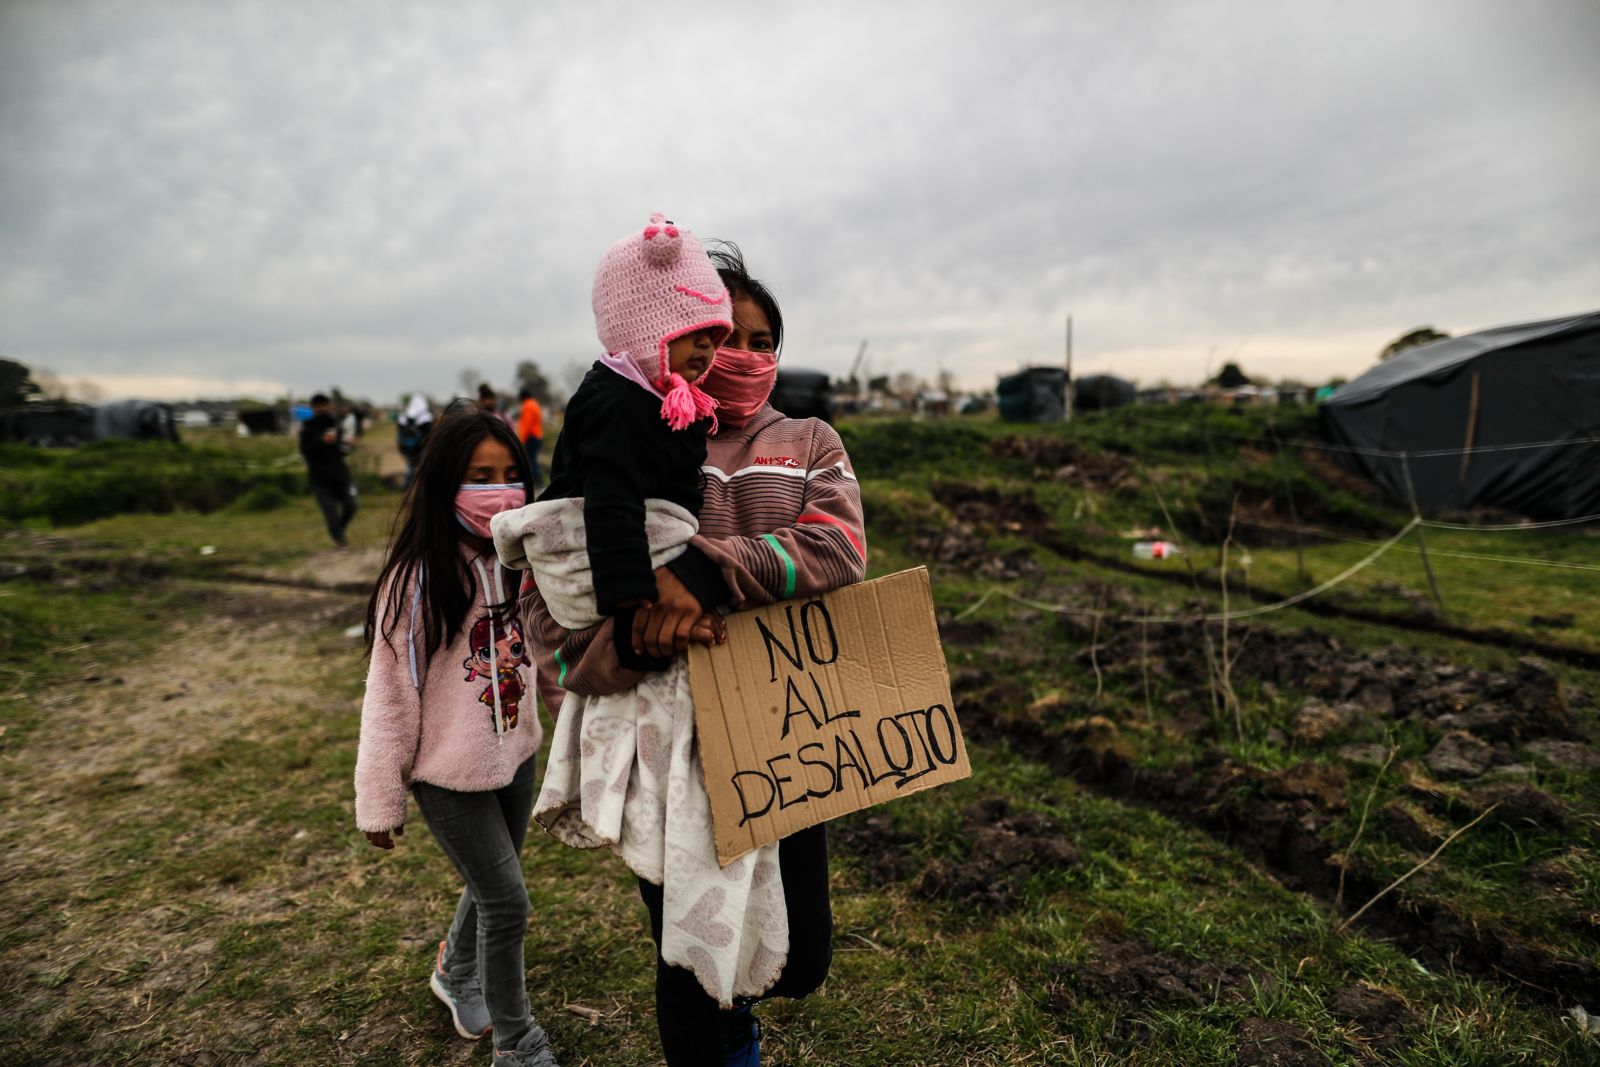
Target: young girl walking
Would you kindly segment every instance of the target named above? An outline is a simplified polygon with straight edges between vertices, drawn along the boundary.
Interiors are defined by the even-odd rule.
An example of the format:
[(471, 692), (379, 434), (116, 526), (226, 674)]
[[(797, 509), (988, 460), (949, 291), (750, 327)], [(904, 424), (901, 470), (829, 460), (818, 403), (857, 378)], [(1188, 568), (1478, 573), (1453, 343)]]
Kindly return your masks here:
[(371, 650), (355, 776), (357, 826), (374, 846), (388, 850), (404, 829), (408, 788), (432, 833), (466, 884), (434, 960), (429, 985), (449, 1009), (457, 1032), (472, 1041), (493, 1034), (493, 1067), (557, 1067), (545, 1033), (532, 1018), (526, 992), (523, 947), (530, 905), (519, 862), (535, 791), (535, 755), (543, 737), (533, 695), (530, 663), (515, 602), (517, 583), (495, 560), (488, 521), (496, 514), (526, 504), (523, 451), (513, 431), (496, 414), (474, 409), (446, 414), (429, 433), (403, 505), (390, 552), (368, 605), (366, 631)]

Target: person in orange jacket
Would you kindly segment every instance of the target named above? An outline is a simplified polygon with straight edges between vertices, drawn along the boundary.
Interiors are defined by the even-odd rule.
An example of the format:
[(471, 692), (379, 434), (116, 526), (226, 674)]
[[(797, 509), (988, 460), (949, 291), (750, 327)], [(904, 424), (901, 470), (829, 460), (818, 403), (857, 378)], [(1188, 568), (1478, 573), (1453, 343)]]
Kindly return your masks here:
[(526, 452), (528, 469), (527, 474), (530, 486), (537, 488), (544, 484), (539, 463), (539, 456), (543, 434), (543, 421), (542, 408), (530, 389), (525, 386), (518, 392), (521, 403), (518, 419), (517, 431)]

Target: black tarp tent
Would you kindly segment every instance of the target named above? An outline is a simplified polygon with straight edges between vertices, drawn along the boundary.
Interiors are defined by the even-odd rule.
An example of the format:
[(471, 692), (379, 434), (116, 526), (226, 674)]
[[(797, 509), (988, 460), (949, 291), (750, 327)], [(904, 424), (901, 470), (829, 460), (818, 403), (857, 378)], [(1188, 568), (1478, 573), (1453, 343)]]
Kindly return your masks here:
[(997, 382), (996, 395), (1001, 418), (1006, 421), (1021, 422), (1043, 422), (1060, 420), (1065, 417), (1068, 376), (1064, 368), (1048, 367), (1032, 367), (1002, 378)]
[(793, 368), (779, 368), (769, 402), (775, 409), (792, 418), (817, 418), (831, 422), (834, 416), (834, 403), (830, 378), (825, 372)]
[(126, 400), (99, 405), (94, 410), (95, 440), (122, 438), (177, 441), (178, 437), (170, 405), (144, 400)]
[(1491, 507), (1542, 519), (1600, 514), (1600, 420), (1600, 311), (1558, 319), (1494, 328), (1405, 350), (1338, 389), (1320, 408), (1325, 434), (1333, 443), (1347, 447), (1346, 461), (1373, 479), (1398, 501), (1408, 502), (1405, 469), (1408, 463), (1418, 502), (1424, 512)]
[(1077, 379), (1073, 384), (1073, 410), (1081, 412), (1110, 410), (1135, 403), (1137, 396), (1137, 389), (1134, 383), (1111, 375), (1095, 374)]
[(277, 408), (263, 408), (237, 411), (238, 423), (243, 426), (249, 435), (276, 434), (284, 432), (283, 417)]
[(72, 447), (94, 439), (94, 409), (86, 405), (48, 402), (23, 405), (0, 413), (0, 441), (59, 447)]

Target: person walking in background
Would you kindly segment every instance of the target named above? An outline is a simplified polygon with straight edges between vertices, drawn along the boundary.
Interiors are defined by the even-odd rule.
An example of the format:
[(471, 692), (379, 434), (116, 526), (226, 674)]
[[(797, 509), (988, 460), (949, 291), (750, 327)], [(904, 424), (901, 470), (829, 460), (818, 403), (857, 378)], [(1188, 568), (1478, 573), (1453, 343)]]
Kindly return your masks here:
[(341, 431), (345, 441), (352, 444), (361, 436), (361, 420), (356, 406), (346, 400), (341, 399), (337, 404), (335, 409)]
[(425, 397), (418, 393), (412, 395), (405, 410), (397, 421), (397, 446), (405, 460), (407, 469), (404, 487), (409, 489), (428, 432), (432, 425), (434, 416)]
[(302, 424), (299, 437), (299, 450), (306, 461), (308, 479), (332, 540), (340, 548), (347, 548), (346, 531), (357, 510), (356, 490), (345, 457), (350, 447), (345, 441), (327, 395), (319, 393), (311, 398), (312, 417)]
[(499, 419), (514, 431), (515, 425), (505, 412), (500, 409), (498, 395), (494, 388), (487, 383), (482, 383), (478, 388), (478, 406), (485, 411)]
[(543, 434), (543, 414), (541, 405), (528, 387), (524, 386), (520, 391), (520, 405), (517, 422), (517, 430), (527, 456), (529, 485), (535, 489), (543, 485), (543, 480), (539, 460)]
[(532, 1017), (526, 983), (524, 948), (530, 904), (520, 860), (535, 792), (535, 756), (543, 738), (516, 598), (516, 579), (496, 562), (488, 522), (496, 513), (527, 504), (520, 445), (500, 417), (468, 408), (445, 414), (433, 429), (403, 504), (393, 543), (369, 602), (365, 630), (371, 657), (363, 705), (354, 781), (356, 825), (374, 847), (391, 850), (404, 827), (409, 789), (426, 823), (465, 884), (430, 970), (429, 988), (449, 1009), (456, 1033), (472, 1041), (493, 1033), (493, 1067), (558, 1067), (546, 1033)]

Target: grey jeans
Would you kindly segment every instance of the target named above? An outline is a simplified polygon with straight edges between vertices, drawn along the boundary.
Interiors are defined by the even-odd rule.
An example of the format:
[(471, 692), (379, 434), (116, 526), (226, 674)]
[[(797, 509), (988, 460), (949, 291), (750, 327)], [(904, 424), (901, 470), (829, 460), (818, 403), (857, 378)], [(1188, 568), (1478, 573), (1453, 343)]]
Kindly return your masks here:
[(536, 758), (531, 756), (518, 769), (511, 783), (499, 790), (464, 793), (417, 781), (413, 794), (429, 828), (466, 883), (447, 936), (443, 967), (455, 978), (478, 973), (493, 1028), (496, 1049), (515, 1049), (534, 1026), (527, 998), (524, 965), (524, 944), (530, 904), (521, 868), (520, 855), (530, 818), (536, 787)]

